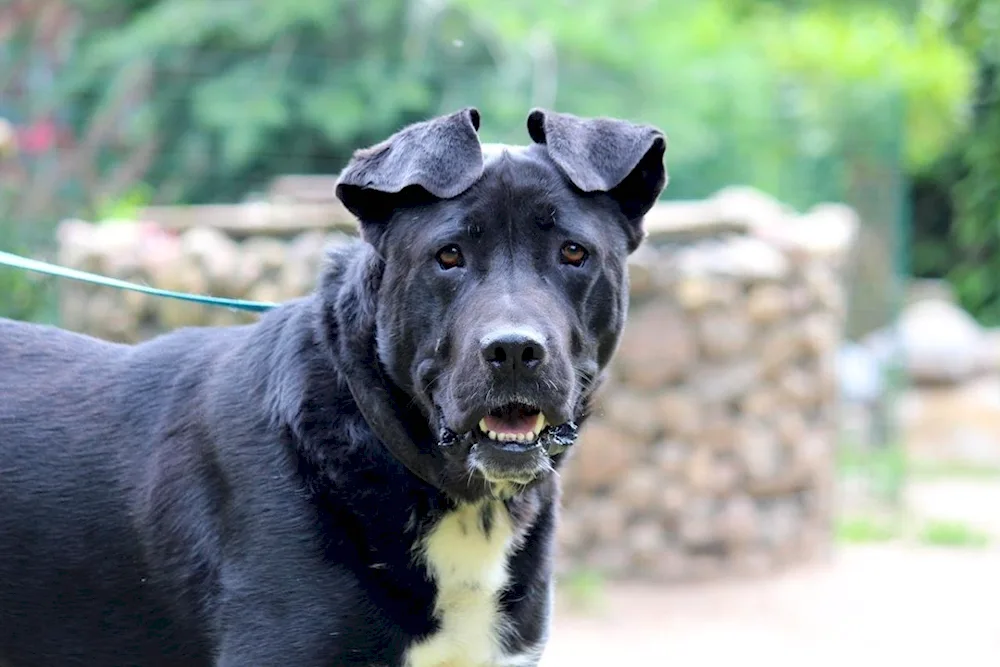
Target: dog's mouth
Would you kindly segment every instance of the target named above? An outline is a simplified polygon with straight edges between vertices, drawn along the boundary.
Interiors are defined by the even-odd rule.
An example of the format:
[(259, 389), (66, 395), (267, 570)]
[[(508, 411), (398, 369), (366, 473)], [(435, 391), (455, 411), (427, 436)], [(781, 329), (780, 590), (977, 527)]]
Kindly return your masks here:
[(479, 430), (491, 440), (500, 442), (535, 443), (546, 427), (547, 420), (543, 412), (535, 406), (523, 403), (509, 403), (488, 412), (478, 423)]
[(460, 434), (447, 426), (443, 414), (440, 409), (439, 446), (461, 457), (471, 456), (470, 463), (491, 478), (507, 477), (509, 472), (518, 478), (531, 477), (551, 468), (549, 458), (563, 453), (577, 441), (578, 425), (574, 420), (552, 425), (541, 408), (527, 402), (513, 402), (489, 409), (480, 419), (476, 427)]

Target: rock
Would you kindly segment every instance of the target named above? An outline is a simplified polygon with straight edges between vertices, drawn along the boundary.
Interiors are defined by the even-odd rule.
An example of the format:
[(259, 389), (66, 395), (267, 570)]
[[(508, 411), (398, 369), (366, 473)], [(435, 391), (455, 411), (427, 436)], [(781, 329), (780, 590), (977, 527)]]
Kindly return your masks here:
[(650, 512), (656, 504), (662, 482), (657, 472), (654, 468), (647, 467), (634, 470), (617, 484), (614, 493), (614, 500), (629, 511), (640, 512)]
[(654, 520), (644, 519), (629, 527), (626, 534), (626, 543), (632, 554), (633, 565), (646, 569), (654, 567), (662, 555), (667, 543), (662, 526)]
[(736, 400), (748, 393), (757, 382), (760, 376), (760, 370), (756, 360), (739, 360), (733, 363), (724, 365), (704, 366), (697, 375), (691, 378), (691, 384), (700, 401), (706, 403), (722, 403)]
[(732, 568), (735, 575), (755, 580), (770, 573), (774, 570), (775, 565), (771, 556), (765, 549), (757, 547), (739, 550), (732, 554)]
[(828, 312), (823, 313), (815, 313), (804, 318), (801, 323), (802, 331), (802, 348), (806, 354), (821, 357), (826, 355), (835, 354), (839, 343), (840, 335), (840, 329), (837, 319)]
[(985, 338), (981, 329), (972, 317), (956, 306), (947, 302), (927, 300), (912, 304), (901, 315), (898, 328), (906, 372), (917, 383), (956, 383), (972, 376), (980, 369)]
[(207, 227), (195, 227), (185, 232), (181, 237), (181, 252), (187, 260), (193, 262), (208, 283), (208, 290), (214, 293), (232, 293), (228, 283), (231, 276), (236, 275), (239, 269), (240, 257), (240, 249), (234, 241), (218, 230)]
[(585, 553), (582, 558), (584, 566), (607, 576), (618, 577), (632, 570), (629, 559), (630, 555), (620, 544), (612, 545), (600, 544)]
[(756, 418), (769, 417), (777, 411), (781, 402), (777, 392), (772, 389), (767, 385), (763, 385), (755, 388), (743, 397), (740, 403), (741, 413), (747, 417)]
[(730, 280), (721, 280), (699, 275), (681, 277), (676, 283), (674, 289), (674, 295), (677, 302), (682, 308), (689, 312), (698, 312), (710, 307), (728, 308), (739, 299), (740, 289), (736, 283)]
[(762, 227), (766, 228), (779, 223), (793, 216), (794, 211), (766, 193), (748, 186), (730, 186), (722, 189), (712, 196), (709, 201), (718, 209), (720, 218), (729, 221), (742, 221), (751, 229)]
[(638, 389), (653, 389), (661, 387), (681, 378), (693, 364), (697, 357), (696, 341), (690, 325), (680, 310), (666, 303), (655, 302), (642, 307), (632, 314), (623, 334), (616, 358), (616, 365), (621, 371), (622, 375)]
[(151, 280), (155, 282), (157, 287), (167, 290), (197, 294), (209, 294), (210, 290), (204, 273), (191, 257), (179, 255), (173, 262), (158, 262), (148, 268)]
[(766, 378), (773, 378), (780, 374), (787, 366), (797, 361), (802, 352), (801, 345), (801, 335), (795, 323), (788, 325), (780, 325), (767, 332), (761, 340), (757, 358), (761, 372)]
[(719, 578), (724, 570), (725, 566), (721, 556), (705, 554), (696, 554), (689, 557), (691, 558), (687, 569), (690, 580), (695, 582), (708, 581)]
[(817, 473), (835, 466), (832, 441), (819, 434), (809, 433), (799, 438), (794, 447), (790, 447), (791, 455), (791, 466), (793, 473), (800, 478), (809, 477)]
[(751, 330), (749, 321), (741, 309), (728, 309), (726, 310), (711, 310), (704, 313), (698, 322), (698, 333), (700, 345), (704, 358), (717, 361), (729, 359), (738, 356), (745, 351), (751, 338)]
[(658, 437), (662, 427), (657, 410), (657, 401), (655, 396), (647, 392), (642, 393), (623, 388), (605, 393), (601, 404), (604, 409), (604, 416), (611, 425), (642, 440), (651, 441)]
[(712, 449), (716, 452), (730, 452), (739, 444), (741, 436), (741, 429), (735, 418), (730, 416), (724, 412), (720, 412), (707, 418), (706, 423), (700, 434), (699, 443)]
[(825, 263), (813, 262), (803, 273), (804, 282), (813, 302), (825, 312), (837, 318), (842, 318), (846, 307), (844, 289), (831, 267)]
[(791, 308), (791, 297), (787, 289), (779, 284), (764, 284), (754, 285), (747, 296), (746, 311), (751, 323), (758, 326), (768, 325), (785, 318)]
[(243, 242), (240, 249), (242, 253), (255, 256), (259, 262), (266, 278), (271, 279), (286, 265), (287, 259), (286, 245), (279, 240), (274, 238), (257, 236), (249, 238)]
[(760, 533), (765, 543), (772, 547), (793, 546), (797, 534), (802, 524), (801, 508), (793, 502), (785, 500), (771, 502), (768, 507), (761, 511), (761, 525)]
[(857, 216), (849, 207), (839, 204), (822, 204), (816, 206), (805, 215), (795, 220), (786, 218), (774, 224), (760, 225), (754, 230), (757, 234), (780, 247), (798, 261), (821, 260), (835, 266), (840, 266), (853, 244), (860, 226)]
[(660, 475), (665, 478), (670, 478), (681, 474), (684, 469), (691, 448), (687, 445), (677, 441), (668, 440), (657, 443), (654, 447), (652, 453), (653, 462)]
[(715, 472), (716, 458), (714, 452), (705, 446), (695, 446), (687, 462), (685, 468), (685, 477), (691, 489), (696, 493), (708, 495), (714, 491), (716, 486)]
[(777, 380), (777, 386), (786, 403), (799, 408), (809, 408), (815, 405), (817, 401), (817, 393), (819, 389), (816, 379), (800, 367), (791, 367)]
[(737, 456), (740, 461), (745, 472), (751, 480), (768, 480), (778, 476), (781, 471), (782, 461), (782, 450), (780, 444), (774, 434), (762, 426), (752, 426), (748, 425), (744, 433), (744, 437), (737, 452)]
[(666, 583), (690, 580), (690, 569), (689, 558), (683, 550), (676, 546), (669, 546), (661, 550), (660, 555), (652, 565), (650, 570), (651, 578), (657, 581)]
[(627, 523), (627, 511), (618, 504), (606, 502), (594, 502), (588, 515), (591, 519), (591, 533), (598, 543), (615, 544), (621, 544), (624, 537)]
[(701, 410), (698, 401), (687, 392), (677, 390), (661, 393), (657, 400), (655, 414), (664, 433), (670, 437), (686, 438), (697, 434), (701, 427)]
[(806, 438), (809, 431), (809, 426), (805, 418), (801, 412), (797, 411), (789, 411), (774, 415), (773, 420), (778, 438), (782, 445), (789, 450), (794, 450), (799, 447), (803, 439)]
[(737, 495), (726, 501), (721, 510), (719, 520), (721, 538), (731, 547), (736, 547), (751, 543), (756, 539), (760, 531), (760, 519), (754, 502), (748, 495)]
[(715, 507), (711, 499), (701, 496), (691, 496), (681, 510), (677, 531), (678, 537), (684, 546), (697, 548), (705, 546), (719, 539), (719, 535), (714, 521)]
[(716, 247), (700, 247), (679, 253), (677, 259), (677, 270), (681, 275), (726, 277), (749, 281), (777, 281), (786, 278), (790, 270), (790, 265), (784, 254), (772, 245), (758, 239), (747, 237), (735, 237)]
[(62, 221), (58, 226), (56, 231), (59, 247), (56, 261), (60, 264), (78, 270), (101, 273), (104, 269), (102, 259), (102, 249), (97, 242), (96, 225), (80, 220), (73, 220)]
[(800, 284), (796, 284), (788, 287), (789, 299), (789, 313), (792, 315), (802, 315), (812, 310), (814, 303), (808, 288)]
[(582, 428), (578, 443), (573, 447), (570, 460), (571, 472), (575, 482), (581, 489), (590, 490), (608, 487), (619, 483), (627, 477), (642, 448), (641, 442), (611, 426), (605, 421), (591, 420)]
[(689, 493), (687, 488), (679, 483), (673, 484), (662, 485), (659, 493), (657, 506), (659, 510), (666, 519), (670, 519), (679, 515), (684, 508), (689, 498)]

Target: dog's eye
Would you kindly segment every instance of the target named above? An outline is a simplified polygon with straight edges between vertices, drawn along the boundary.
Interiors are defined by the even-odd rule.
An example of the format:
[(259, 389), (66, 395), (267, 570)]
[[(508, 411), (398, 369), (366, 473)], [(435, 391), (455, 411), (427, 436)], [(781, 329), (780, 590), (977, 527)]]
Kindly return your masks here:
[(561, 248), (561, 262), (578, 267), (582, 265), (586, 260), (589, 254), (587, 250), (580, 244), (572, 242), (566, 242)]
[(458, 246), (454, 245), (448, 245), (438, 251), (436, 257), (439, 264), (443, 269), (450, 269), (464, 266), (464, 258)]

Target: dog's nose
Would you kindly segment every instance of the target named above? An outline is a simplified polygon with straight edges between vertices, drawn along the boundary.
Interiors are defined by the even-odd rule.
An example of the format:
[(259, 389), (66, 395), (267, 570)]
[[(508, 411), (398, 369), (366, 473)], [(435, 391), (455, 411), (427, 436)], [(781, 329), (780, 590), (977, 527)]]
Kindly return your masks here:
[(544, 337), (536, 331), (521, 329), (507, 329), (492, 332), (481, 339), (481, 353), (486, 363), (498, 373), (511, 376), (532, 373), (544, 363), (546, 356)]

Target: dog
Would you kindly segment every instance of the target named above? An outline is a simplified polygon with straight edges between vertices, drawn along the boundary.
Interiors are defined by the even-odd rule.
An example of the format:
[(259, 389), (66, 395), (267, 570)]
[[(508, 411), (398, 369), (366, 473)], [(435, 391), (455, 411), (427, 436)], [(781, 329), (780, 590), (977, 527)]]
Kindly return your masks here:
[(592, 398), (618, 345), (628, 309), (627, 258), (645, 239), (643, 219), (666, 185), (665, 134), (652, 125), (533, 108), (526, 121), (530, 142), (520, 146), (481, 143), (479, 110), (470, 107), (404, 127), (378, 145), (356, 151), (337, 179), (336, 196), (359, 221), (359, 239), (329, 250), (313, 293), (279, 305), (248, 326), (180, 328), (135, 345), (113, 343), (45, 325), (0, 320), (0, 664), (4, 667), (286, 667), (533, 667), (539, 663), (549, 636), (553, 602), (553, 545), (560, 499), (558, 473), (591, 409)]

